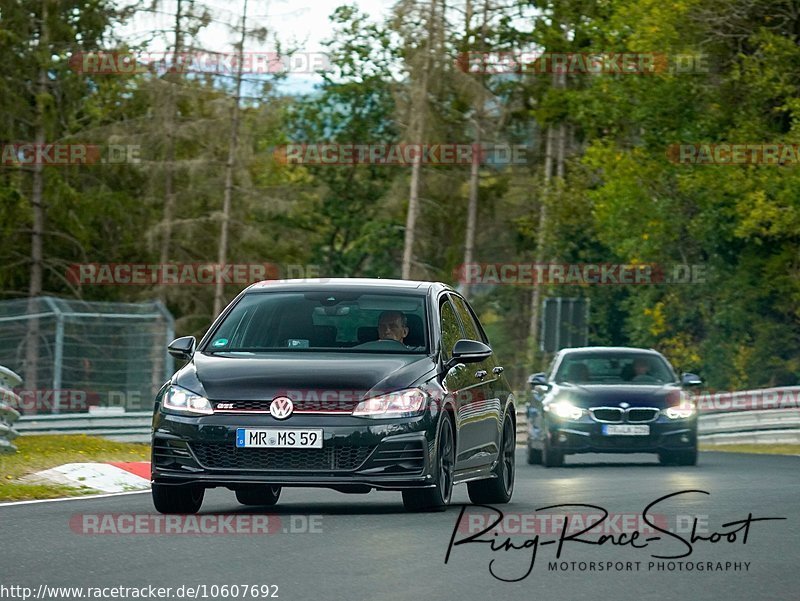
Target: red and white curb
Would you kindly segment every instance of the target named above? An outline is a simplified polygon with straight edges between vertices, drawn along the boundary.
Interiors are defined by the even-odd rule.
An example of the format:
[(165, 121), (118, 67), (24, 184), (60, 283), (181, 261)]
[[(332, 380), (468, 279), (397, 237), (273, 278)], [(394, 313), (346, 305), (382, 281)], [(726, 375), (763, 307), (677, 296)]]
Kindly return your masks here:
[(24, 477), (20, 480), (27, 483), (57, 484), (81, 488), (86, 488), (107, 493), (127, 492), (145, 490), (150, 489), (150, 462), (114, 462), (112, 463), (71, 463), (48, 469)]

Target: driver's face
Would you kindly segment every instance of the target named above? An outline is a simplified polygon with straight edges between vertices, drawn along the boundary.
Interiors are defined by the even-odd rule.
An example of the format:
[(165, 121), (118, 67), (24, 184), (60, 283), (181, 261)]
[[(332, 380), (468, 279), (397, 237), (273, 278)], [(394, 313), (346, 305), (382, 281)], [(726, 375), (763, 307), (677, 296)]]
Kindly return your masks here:
[(385, 315), (381, 317), (378, 326), (379, 338), (383, 340), (395, 340), (402, 343), (408, 332), (408, 328), (403, 326), (402, 317), (399, 315)]
[(646, 361), (635, 360), (634, 363), (634, 370), (636, 375), (643, 375), (648, 374), (649, 370), (649, 365)]

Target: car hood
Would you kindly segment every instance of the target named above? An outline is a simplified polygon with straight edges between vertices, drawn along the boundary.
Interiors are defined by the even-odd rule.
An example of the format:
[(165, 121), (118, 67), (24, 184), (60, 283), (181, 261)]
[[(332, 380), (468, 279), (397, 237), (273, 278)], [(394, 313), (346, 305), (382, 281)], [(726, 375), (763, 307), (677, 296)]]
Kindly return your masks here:
[(607, 385), (588, 384), (584, 385), (563, 383), (555, 386), (548, 395), (548, 401), (567, 400), (578, 406), (585, 408), (596, 406), (618, 406), (622, 401), (633, 407), (657, 407), (661, 408), (676, 404), (681, 400), (681, 387), (675, 384)]
[(430, 357), (417, 355), (389, 355), (330, 353), (268, 353), (250, 356), (210, 354), (198, 352), (186, 366), (175, 375), (174, 383), (205, 396), (211, 400), (261, 400), (295, 391), (314, 391), (318, 394), (332, 393), (365, 398), (371, 393), (388, 392), (416, 385), (427, 374), (435, 369), (435, 364)]

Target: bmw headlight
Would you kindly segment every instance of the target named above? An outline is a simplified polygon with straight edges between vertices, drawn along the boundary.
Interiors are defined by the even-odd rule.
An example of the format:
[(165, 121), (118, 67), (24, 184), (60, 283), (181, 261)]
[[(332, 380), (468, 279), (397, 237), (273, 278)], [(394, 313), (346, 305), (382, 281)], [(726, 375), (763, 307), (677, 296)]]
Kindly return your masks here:
[(360, 402), (353, 411), (353, 416), (376, 418), (387, 418), (410, 417), (420, 414), (426, 407), (426, 396), (424, 392), (415, 388), (390, 393), (373, 397)]
[(692, 417), (696, 411), (694, 406), (689, 403), (683, 403), (679, 405), (670, 407), (662, 412), (669, 418), (672, 419), (686, 419)]
[(171, 385), (162, 398), (162, 407), (167, 410), (192, 415), (205, 415), (213, 413), (213, 409), (208, 399), (202, 396), (176, 385)]
[(548, 411), (563, 419), (578, 420), (584, 415), (584, 409), (581, 408), (566, 400), (558, 401), (547, 406)]

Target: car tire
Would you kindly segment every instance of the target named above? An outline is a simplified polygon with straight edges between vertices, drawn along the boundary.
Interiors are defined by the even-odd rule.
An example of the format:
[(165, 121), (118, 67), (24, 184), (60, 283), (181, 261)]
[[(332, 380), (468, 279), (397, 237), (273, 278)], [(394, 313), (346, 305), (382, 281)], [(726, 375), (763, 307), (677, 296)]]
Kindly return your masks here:
[(281, 486), (263, 485), (258, 485), (235, 490), (236, 497), (239, 503), (250, 506), (270, 506), (274, 505), (278, 502), (281, 491)]
[(190, 486), (166, 485), (153, 483), (151, 489), (151, 494), (155, 508), (159, 513), (166, 514), (193, 514), (198, 512), (202, 505), (205, 489), (197, 486)]
[(527, 463), (530, 465), (538, 465), (542, 463), (542, 451), (538, 449), (534, 449), (529, 447), (527, 449)]
[(698, 456), (699, 455), (696, 447), (692, 449), (668, 451), (659, 451), (658, 455), (660, 463), (664, 465), (692, 466), (696, 465)]
[(516, 435), (513, 419), (508, 414), (504, 420), (503, 431), (500, 446), (501, 451), (497, 464), (494, 469), (495, 477), (483, 480), (472, 481), (467, 484), (469, 497), (474, 504), (502, 504), (510, 502), (514, 487), (515, 469)]
[(564, 455), (563, 451), (552, 449), (548, 440), (547, 436), (546, 436), (543, 443), (542, 458), (542, 464), (547, 468), (564, 466)]
[(437, 451), (436, 455), (437, 467), (437, 479), (435, 487), (423, 489), (409, 489), (402, 492), (403, 503), (406, 510), (412, 512), (433, 511), (444, 511), (449, 503), (452, 495), (453, 479), (455, 460), (455, 441), (452, 420), (448, 412), (443, 412), (437, 432)]

